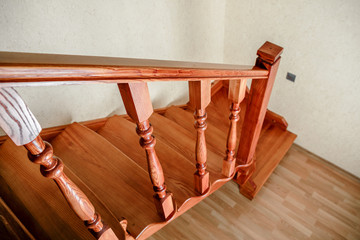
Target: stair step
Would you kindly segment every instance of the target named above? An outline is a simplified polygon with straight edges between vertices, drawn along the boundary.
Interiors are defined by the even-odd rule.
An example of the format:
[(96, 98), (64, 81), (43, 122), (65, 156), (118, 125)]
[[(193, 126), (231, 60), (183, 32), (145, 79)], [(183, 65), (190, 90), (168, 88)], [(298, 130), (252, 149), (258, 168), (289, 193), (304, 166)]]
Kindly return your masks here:
[[(227, 136), (228, 131), (223, 131), (218, 128), (218, 126), (211, 123), (207, 121), (207, 128), (205, 132), (207, 147), (212, 151), (216, 152), (224, 158), (225, 156)], [(194, 127), (194, 118), (192, 112), (173, 106), (168, 108), (164, 114), (165, 117), (175, 122), (182, 127), (188, 130), (192, 135), (195, 140), (197, 132)], [(208, 117), (209, 119), (209, 114)]]
[[(153, 114), (150, 119), (150, 121), (154, 127), (154, 136), (163, 141), (167, 143), (173, 149), (184, 156), (188, 161), (192, 162), (193, 166), (192, 175), (195, 171), (195, 149), (196, 139), (193, 134), (184, 128), (173, 121), (161, 115), (157, 114)], [(217, 181), (219, 179), (225, 178), (221, 173), (223, 155), (221, 155), (216, 151), (208, 149), (207, 156), (207, 169), (210, 173), (210, 183)]]
[[(194, 190), (193, 174), (195, 170), (194, 164), (179, 153), (175, 151), (161, 139), (160, 139), (155, 136), (157, 140), (155, 148), (157, 154), (163, 169), (165, 178), (165, 182), (167, 186), (167, 190), (173, 193), (174, 198), (178, 206), (181, 206), (188, 198), (199, 195)], [(136, 133), (136, 125), (120, 116), (114, 116), (109, 119), (104, 126), (97, 131), (97, 132), (105, 138), (140, 166), (144, 171), (148, 171), (145, 151), (139, 146), (139, 137)], [(146, 181), (150, 182), (149, 177)], [(154, 126), (155, 130), (158, 126)], [(152, 189), (151, 185), (149, 188)]]
[(75, 174), (83, 180), (94, 193), (112, 212), (119, 221), (123, 218), (128, 220), (128, 225), (127, 229), (133, 236), (137, 236), (149, 224), (163, 221), (158, 215), (153, 200), (153, 194), (152, 186), (149, 180), (148, 172), (142, 168), (103, 137), (95, 132), (77, 123), (73, 123), (52, 141), (54, 151)]
[[(6, 140), (0, 147), (0, 194), (4, 201), (14, 213), (22, 223), (31, 233), (37, 239), (93, 239), (92, 235), (87, 231), (83, 224), (69, 206), (61, 193), (55, 183), (51, 180), (42, 176), (38, 165), (31, 162), (27, 156), (27, 152), (24, 147), (18, 147), (10, 140)], [(81, 180), (74, 175), (69, 169), (65, 168), (65, 172), (72, 181), (80, 187), (101, 214), (103, 219), (109, 224), (118, 235), (123, 232), (120, 228), (118, 222), (105, 207), (84, 184)]]
[[(240, 188), (240, 192), (246, 197), (252, 200), (260, 190), (276, 167), (283, 158), (293, 143), (296, 137), (296, 135), (289, 131), (281, 129), (280, 127), (265, 119), (261, 131), (255, 154), (256, 158), (256, 167), (251, 179), (257, 187), (254, 189), (250, 181), (248, 182)], [(230, 122), (227, 117), (226, 112), (230, 113), (229, 109), (230, 103), (227, 96), (227, 91), (224, 87), (212, 97), (212, 101), (208, 107), (207, 106), (208, 120), (209, 124), (214, 124), (225, 132), (229, 129)], [(241, 134), (241, 128), (246, 110), (247, 103), (245, 98), (241, 105), (240, 119), (238, 123), (238, 141)]]
[(264, 122), (265, 127), (259, 140), (256, 150), (256, 168), (251, 178), (252, 181), (256, 184), (257, 188), (254, 190), (252, 185), (248, 182), (240, 188), (240, 192), (249, 199), (253, 199), (260, 190), (277, 166), (283, 158), (293, 143), (296, 137), (296, 135), (291, 132), (282, 130), (281, 128), (271, 124), (267, 122), (266, 125)]

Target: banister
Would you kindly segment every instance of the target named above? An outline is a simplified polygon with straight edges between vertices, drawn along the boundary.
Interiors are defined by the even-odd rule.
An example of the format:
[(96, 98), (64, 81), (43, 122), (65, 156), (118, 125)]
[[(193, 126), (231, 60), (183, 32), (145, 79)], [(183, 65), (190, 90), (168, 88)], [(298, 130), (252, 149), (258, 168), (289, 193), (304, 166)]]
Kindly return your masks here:
[(249, 79), (247, 78), (258, 79), (268, 78), (268, 70), (258, 67), (240, 65), (218, 64), (155, 60), (123, 58), (101, 57), (71, 55), (41, 54), (9, 52), (0, 52), (0, 86), (4, 87), (46, 85), (78, 84), (89, 83), (128, 83), (136, 81), (185, 81), (214, 80)]
[[(112, 229), (104, 226), (94, 208), (83, 192), (64, 174), (62, 161), (53, 155), (53, 151), (50, 144), (42, 140), (39, 134), (41, 130), (40, 125), (35, 121), (35, 126), (27, 126), (32, 122), (24, 122), (22, 116), (7, 97), (16, 96), (22, 101), (16, 92), (12, 94), (7, 93), (6, 87), (22, 86), (97, 83), (117, 83), (128, 115), (137, 125), (136, 132), (140, 137), (140, 144), (145, 150), (149, 176), (154, 190), (155, 205), (162, 220), (167, 221), (177, 214), (176, 196), (167, 190), (163, 169), (155, 151), (156, 141), (148, 118), (154, 113), (146, 82), (153, 81), (189, 81), (189, 107), (194, 110), (196, 137), (195, 153), (196, 171), (194, 175), (195, 189), (199, 194), (205, 196), (211, 192), (210, 171), (207, 167), (207, 148), (205, 136), (207, 114), (206, 107), (211, 103), (211, 80), (229, 80), (230, 122), (226, 145), (226, 155), (223, 161), (222, 174), (230, 180), (234, 175), (241, 186), (248, 180), (255, 168), (255, 151), (279, 63), (282, 48), (271, 43), (267, 42), (258, 51), (258, 56), (255, 66), (195, 63), (121, 58), (22, 53), (0, 52), (0, 125), (17, 145), (24, 145), (29, 152), (30, 160), (41, 165), (41, 171), (44, 176), (54, 180), (72, 208), (97, 238), (106, 231), (110, 235), (112, 240), (117, 238), (112, 233)], [(247, 79), (253, 79), (243, 122), (237, 153), (236, 154), (237, 137), (240, 132), (237, 126), (239, 121), (240, 105), (245, 96)], [(29, 112), (29, 119), (34, 118), (24, 103), (21, 107), (23, 112)], [(7, 118), (9, 108), (17, 116), (11, 119)], [(19, 120), (21, 124), (20, 132), (12, 129), (16, 125)], [(11, 126), (3, 123), (12, 120)]]
[(84, 222), (89, 231), (98, 239), (106, 239), (107, 236), (114, 240), (118, 239), (114, 234), (112, 229), (107, 227), (102, 221), (100, 214), (97, 213), (93, 205), (88, 198), (75, 183), (70, 180), (64, 172), (64, 162), (54, 155), (52, 146), (47, 142), (43, 141), (39, 134), (41, 130), (41, 126), (28, 108), (25, 103), (15, 89), (9, 88), (0, 88), (0, 126), (7, 134), (16, 145), (25, 147), (28, 151), (28, 157), (32, 162), (41, 165), (40, 170), (42, 175), (47, 178), (53, 179), (65, 198), (67, 202), (80, 219)]

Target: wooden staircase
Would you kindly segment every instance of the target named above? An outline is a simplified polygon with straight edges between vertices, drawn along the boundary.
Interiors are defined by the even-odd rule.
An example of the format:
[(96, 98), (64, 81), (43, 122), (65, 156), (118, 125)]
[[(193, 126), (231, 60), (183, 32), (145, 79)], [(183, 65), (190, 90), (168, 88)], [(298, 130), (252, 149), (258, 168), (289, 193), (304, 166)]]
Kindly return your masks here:
[[(57, 157), (61, 159), (65, 166), (64, 172), (82, 192), (71, 193), (77, 189), (65, 181), (63, 188), (57, 183), (65, 196), (73, 195), (87, 200), (93, 204), (87, 205), (85, 200), (71, 207), (75, 210), (80, 207), (82, 212), (89, 212), (101, 217), (105, 224), (99, 232), (86, 221), (90, 233), (78, 219), (77, 215), (68, 207), (56, 185), (39, 174), (38, 166), (28, 161), (26, 148), (16, 146), (9, 138), (0, 147), (0, 194), (4, 201), (25, 228), (37, 239), (90, 239), (94, 236), (103, 239), (145, 239), (208, 196), (228, 181), (234, 180), (239, 183), (241, 193), (251, 199), (255, 196), (292, 144), (296, 135), (286, 130), (286, 121), (272, 112), (267, 112), (256, 148), (256, 166), (250, 170), (245, 163), (238, 160), (228, 176), (224, 175), (224, 159), (239, 149), (231, 149), (231, 138), (228, 133), (230, 129), (235, 129), (236, 133), (233, 145), (240, 141), (246, 110), (250, 103), (251, 96), (248, 92), (244, 101), (239, 101), (238, 105), (241, 109), (239, 121), (232, 121), (238, 127), (231, 126), (228, 118), (230, 105), (234, 102), (234, 98), (229, 99), (228, 92), (233, 86), (231, 82), (220, 81), (213, 84), (211, 102), (206, 108), (207, 116), (201, 115), (204, 98), (196, 100), (190, 96), (190, 106), (180, 107), (172, 106), (158, 113), (154, 112), (148, 120), (153, 126), (147, 125), (147, 117), (142, 115), (134, 105), (136, 94), (127, 86), (119, 87), (124, 99), (132, 98), (132, 104), (125, 103), (130, 116), (114, 116), (102, 120), (94, 127), (94, 122), (74, 123), (67, 126), (55, 133), (45, 129), (40, 136), (50, 142)], [(201, 146), (204, 142), (204, 119), (207, 119), (205, 164), (201, 166)], [(193, 87), (194, 92), (202, 90), (203, 85)], [(166, 192), (162, 187), (162, 171), (166, 186)], [(194, 129), (194, 120), (193, 109), (198, 107), (195, 113), (196, 124)], [(197, 176), (203, 167), (205, 174)], [(200, 177), (200, 185), (193, 187)], [(157, 145), (150, 135), (152, 130)], [(41, 156), (29, 154), (30, 158)], [(205, 179), (208, 174), (208, 187)], [(161, 162), (161, 167), (157, 161), (157, 157)], [(165, 198), (158, 198), (164, 193)], [(141, 109), (146, 112), (146, 106)]]

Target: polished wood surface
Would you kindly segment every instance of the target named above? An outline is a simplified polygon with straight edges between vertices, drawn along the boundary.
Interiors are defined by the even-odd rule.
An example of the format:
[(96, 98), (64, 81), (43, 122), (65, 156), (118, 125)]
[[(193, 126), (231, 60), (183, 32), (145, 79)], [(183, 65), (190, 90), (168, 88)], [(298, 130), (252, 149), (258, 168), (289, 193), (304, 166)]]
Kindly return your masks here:
[(269, 63), (274, 63), (279, 58), (283, 51), (283, 48), (277, 45), (270, 42), (266, 41), (259, 49), (257, 52), (257, 55), (261, 57), (261, 59)]
[(233, 183), (227, 184), (200, 203), (152, 236), (148, 240), (163, 240), (167, 239), (182, 240), (198, 239), (242, 240), (276, 239), (276, 240), (305, 239), (321, 240), (328, 239), (342, 239), (355, 240), (360, 239), (360, 180), (296, 145), (293, 145), (270, 177), (254, 200), (250, 201), (243, 197), (239, 197), (237, 184)]
[[(267, 42), (259, 49), (258, 54), (259, 56), (256, 61), (256, 66), (261, 66), (269, 70), (269, 76), (266, 81), (253, 79), (250, 90), (248, 103), (242, 129), (237, 156), (237, 160), (238, 164), (248, 164), (251, 162), (254, 164), (239, 175), (238, 184), (244, 184), (249, 179), (255, 167), (255, 157), (254, 156), (257, 144), (259, 138), (266, 112), (271, 92), (275, 79), (280, 60), (279, 56), (282, 52), (282, 48), (280, 48)], [(263, 53), (271, 53), (274, 59), (274, 62), (265, 62), (269, 59), (267, 54)]]
[[(54, 183), (40, 174), (38, 165), (34, 164), (27, 159), (27, 152), (25, 148), (16, 146), (12, 141), (8, 140), (0, 146), (0, 194), (4, 201), (24, 225), (36, 239), (94, 239), (90, 232), (84, 226), (84, 224), (68, 205), (62, 194)], [(105, 221), (116, 233), (120, 240), (124, 234), (123, 230), (119, 228), (118, 221), (105, 206), (84, 183), (81, 179), (72, 172), (69, 168), (64, 169), (66, 174), (85, 194), (90, 200)]]
[(239, 115), (240, 111), (240, 103), (232, 103), (230, 109), (230, 123), (227, 140), (226, 143), (226, 156), (223, 161), (222, 174), (223, 174), (228, 177), (232, 176), (234, 172), (235, 168), (235, 153), (237, 141), (237, 123), (240, 119)]
[[(49, 142), (62, 132), (68, 125), (67, 123), (66, 125), (62, 125), (48, 128), (44, 129), (40, 132), (40, 136), (46, 141), (50, 141)], [(105, 124), (108, 119), (108, 117), (104, 118), (102, 118), (91, 120), (80, 122), (79, 123), (94, 131), (96, 131), (100, 128), (105, 125)], [(154, 112), (156, 113), (163, 114), (168, 108), (169, 107), (165, 107), (163, 108), (155, 109)], [(0, 145), (4, 143), (9, 137), (6, 135), (2, 136), (0, 136)], [(188, 104), (183, 104), (181, 105), (177, 105), (177, 107), (184, 108), (188, 108)], [(130, 120), (131, 118), (127, 115), (121, 115), (125, 118)]]
[(143, 122), (149, 119), (149, 118), (153, 112), (153, 108), (148, 89), (147, 83), (140, 82), (138, 83), (118, 84), (118, 87), (121, 94), (126, 111), (130, 118), (134, 120), (137, 123)]
[(204, 79), (208, 79), (259, 78), (267, 77), (269, 71), (259, 68), (253, 68), (249, 66), (218, 64), (198, 63), (141, 59), (134, 59), (103, 57), (80, 56), (72, 55), (40, 54), (26, 53), (0, 52), (0, 82), (2, 86), (21, 86), (71, 84), (91, 82), (118, 83), (126, 83), (136, 81), (198, 81)]
[(20, 146), (28, 143), (34, 140), (39, 134), (41, 130), (41, 126), (32, 113), (28, 108), (20, 96), (14, 88), (2, 88), (0, 85), (0, 126), (5, 132), (13, 141), (16, 145)]
[(163, 220), (165, 220), (172, 215), (175, 210), (175, 206), (173, 204), (172, 194), (166, 192), (166, 186), (165, 184), (163, 170), (155, 150), (156, 140), (152, 134), (153, 133), (153, 129), (148, 120), (153, 112), (153, 109), (147, 84), (148, 83), (143, 82), (138, 83), (118, 84), (119, 89), (125, 106), (126, 112), (137, 125), (136, 131), (140, 138), (140, 146), (145, 149), (149, 175), (155, 192), (154, 199), (157, 211)]
[(205, 135), (205, 131), (207, 127), (206, 122), (207, 115), (206, 112), (206, 108), (211, 100), (211, 85), (210, 81), (203, 80), (199, 81), (189, 82), (189, 106), (194, 110), (194, 114), (195, 122), (194, 126), (197, 132), (196, 139), (195, 151), (196, 171), (194, 174), (194, 178), (195, 190), (201, 194), (208, 190), (209, 186), (209, 174), (206, 170), (207, 152), (206, 140)]
[[(80, 64), (43, 63), (35, 62), (45, 56), (33, 56), (38, 59), (31, 63), (27, 62), (19, 63), (18, 58), (14, 63), (0, 62), (0, 75), (1, 87), (19, 84), (52, 84), (56, 81), (60, 84), (91, 82), (117, 82), (127, 112), (132, 122), (117, 116), (105, 121), (93, 124), (92, 128), (98, 133), (77, 123), (71, 124), (57, 136), (53, 133), (49, 133), (56, 153), (63, 159), (70, 170), (70, 175), (76, 176), (74, 183), (65, 176), (63, 162), (53, 155), (53, 150), (50, 143), (45, 142), (38, 136), (35, 140), (25, 144), (31, 160), (41, 165), (41, 171), (44, 176), (54, 179), (75, 212), (86, 224), (96, 238), (103, 239), (145, 239), (181, 215), (235, 177), (241, 188), (241, 192), (249, 198), (259, 191), (293, 141), (292, 135), (287, 135), (282, 138), (270, 131), (274, 128), (282, 133), (288, 133), (280, 116), (271, 115), (272, 119), (262, 126), (271, 89), (279, 62), (282, 49), (267, 42), (259, 50), (256, 65), (252, 70), (220, 68), (192, 68), (161, 66), (142, 66), (138, 60), (136, 66), (123, 64), (117, 65), (102, 65), (98, 62), (110, 60), (90, 58), (89, 62), (97, 60), (97, 64), (86, 64), (86, 59)], [(146, 83), (155, 80), (167, 81), (172, 79), (189, 82), (189, 109), (194, 111), (195, 131), (188, 128), (188, 124), (192, 122), (190, 112), (177, 108), (170, 108), (162, 115), (154, 114)], [(209, 138), (205, 139), (208, 115), (206, 110), (211, 100), (211, 80), (230, 80), (221, 84), (229, 89), (229, 96), (219, 104), (210, 104), (209, 112), (215, 112), (215, 119), (221, 119), (225, 108), (217, 108), (224, 103), (232, 103), (230, 121), (217, 121), (210, 124)], [(6, 186), (15, 190), (13, 196), (21, 202), (8, 202), (12, 197), (5, 199), (12, 210), (18, 208), (26, 210), (18, 213), (24, 220), (38, 215), (32, 205), (21, 203), (28, 195), (22, 196), (18, 191), (20, 184), (8, 183), (12, 180), (7, 173), (12, 167), (5, 166), (6, 171), (0, 175), (5, 181), (5, 188), (0, 189), (7, 194)], [(145, 149), (146, 167), (133, 146), (138, 146), (134, 131), (130, 134), (128, 126), (135, 124), (140, 141), (140, 146)], [(45, 222), (37, 221), (36, 216), (30, 223), (34, 220), (38, 223), (38, 231), (34, 230), (34, 236), (43, 238), (54, 233), (43, 232)], [(194, 191), (187, 177), (191, 162), (196, 163)], [(256, 156), (263, 165), (258, 175), (254, 175), (255, 169), (255, 146), (268, 149), (263, 152), (256, 150)], [(156, 140), (152, 133), (161, 141), (157, 150), (164, 156), (165, 166), (168, 172), (166, 174), (155, 151)], [(267, 138), (282, 145), (280, 153), (267, 143)], [(109, 220), (109, 226), (103, 225), (100, 214), (95, 213), (95, 205), (100, 207), (98, 211)], [(251, 92), (246, 96), (246, 78), (253, 78)], [(4, 143), (4, 151), (11, 154), (12, 146)], [(165, 179), (175, 189), (173, 193), (167, 190)], [(240, 140), (236, 164), (235, 157), (238, 135)], [(78, 183), (85, 189), (84, 193), (77, 187)], [(82, 236), (75, 228), (74, 236)], [(218, 95), (223, 92), (218, 86), (216, 91)], [(45, 203), (54, 201), (46, 196)], [(249, 146), (244, 146), (244, 139), (248, 140)], [(151, 184), (155, 193), (151, 198)], [(22, 183), (27, 183), (27, 179), (21, 178)], [(246, 112), (239, 111), (245, 105)], [(223, 166), (223, 162), (230, 163), (229, 166)], [(155, 208), (150, 206), (155, 199)], [(225, 144), (228, 149), (224, 155)], [(238, 122), (240, 114), (243, 120)], [(146, 181), (148, 174), (151, 181)], [(119, 139), (126, 137), (125, 142)], [(131, 144), (130, 139), (136, 140)]]
[(233, 173), (235, 168), (236, 162), (234, 157), (236, 148), (237, 140), (237, 123), (240, 118), (239, 114), (241, 109), (240, 106), (241, 102), (244, 100), (246, 91), (246, 79), (241, 79), (239, 80), (230, 82), (228, 87), (229, 91), (228, 98), (231, 103), (230, 110), (230, 114), (229, 118), (230, 122), (226, 144), (226, 157), (224, 158), (222, 172), (226, 176), (230, 177)]
[[(40, 169), (43, 176), (54, 180), (65, 198), (72, 209), (82, 221), (84, 221), (85, 225), (97, 238), (101, 238), (101, 234), (107, 229), (102, 222), (100, 214), (96, 213), (93, 205), (87, 197), (67, 176), (64, 172), (64, 165), (62, 160), (53, 155), (53, 148), (48, 142), (44, 142), (39, 135), (36, 139), (31, 142), (24, 145), (29, 152), (28, 156), (32, 162), (41, 165)], [(106, 231), (111, 232), (111, 228)], [(119, 238), (114, 236), (114, 240)]]
[(32, 235), (21, 222), (1, 198), (0, 199), (0, 233), (1, 239), (6, 240), (35, 240), (35, 239)]
[[(227, 138), (226, 131), (230, 125), (226, 116), (228, 101), (227, 91), (223, 89), (213, 96), (213, 101), (209, 106), (209, 118), (207, 134), (207, 139), (221, 139), (213, 144), (209, 141), (207, 168), (210, 174), (210, 191), (201, 196), (193, 190), (192, 172), (195, 155), (194, 149), (196, 133), (193, 128), (191, 121), (193, 117), (191, 111), (185, 111), (179, 108), (171, 107), (165, 113), (165, 117), (158, 114), (153, 114), (150, 119), (154, 126), (154, 134), (158, 138), (157, 151), (162, 162), (165, 178), (169, 189), (174, 189), (173, 194), (176, 205), (176, 213), (169, 220), (164, 222), (157, 214), (152, 202), (152, 194), (150, 181), (148, 181), (147, 164), (144, 160), (145, 154), (138, 144), (129, 144), (129, 142), (136, 142), (138, 138), (134, 130), (135, 124), (121, 117), (111, 117), (104, 126), (98, 129), (98, 133), (108, 140), (103, 139), (92, 131), (78, 124), (72, 124), (52, 141), (55, 150), (69, 168), (88, 185), (91, 190), (98, 198), (90, 198), (102, 216), (106, 216), (107, 211), (95, 204), (99, 198), (118, 220), (124, 217), (128, 223), (126, 229), (131, 235), (140, 239), (145, 239), (207, 197), (225, 183), (232, 180), (221, 175), (222, 160), (225, 156), (224, 151), (224, 144)], [(13, 165), (14, 161), (6, 161), (1, 156), (9, 145), (5, 143), (0, 149), (1, 169), (7, 172), (0, 172), (2, 177), (6, 179), (11, 179), (8, 164)], [(20, 209), (31, 209), (38, 205), (29, 203), (24, 207), (11, 201), (11, 208), (17, 209), (16, 216), (26, 216), (25, 212), (19, 212)], [(38, 214), (47, 214), (51, 216), (48, 212), (40, 211), (36, 212), (32, 211), (33, 218), (30, 222), (36, 221)], [(19, 166), (14, 166), (14, 170), (19, 169), (24, 156), (6, 158), (11, 159), (17, 159)], [(218, 116), (223, 116), (226, 121), (226, 127), (218, 124), (223, 120), (217, 119), (218, 112), (223, 112)], [(18, 195), (25, 184), (21, 184), (17, 189), (11, 186)], [(259, 162), (268, 161), (267, 156), (259, 155)], [(265, 152), (270, 149), (261, 150), (262, 146), (269, 148), (269, 145), (262, 145), (260, 140), (258, 149)], [(75, 227), (75, 231), (65, 233), (75, 236), (79, 236)], [(278, 150), (271, 147), (269, 155), (274, 154)], [(11, 156), (15, 150), (9, 149), (6, 156)], [(260, 138), (272, 133), (271, 131), (265, 131)], [(60, 205), (53, 208), (45, 208), (56, 212)], [(22, 180), (31, 183), (32, 181), (28, 176)], [(34, 194), (41, 192), (49, 192), (39, 188)], [(172, 114), (179, 122), (173, 121), (170, 117)], [(40, 183), (33, 186), (48, 186)], [(53, 228), (49, 225), (45, 233)], [(7, 192), (8, 199), (14, 199)], [(45, 228), (44, 224), (39, 225), (41, 229)], [(89, 192), (85, 192), (87, 196), (92, 196)], [(6, 182), (3, 186), (12, 185)], [(66, 215), (58, 219), (66, 219)], [(218, 127), (226, 129), (219, 131)], [(35, 230), (31, 226), (32, 234)], [(107, 223), (112, 222), (105, 218)], [(217, 144), (220, 140), (223, 144)], [(53, 199), (45, 203), (53, 202)], [(80, 186), (82, 190), (85, 186)], [(23, 199), (28, 199), (25, 195)], [(58, 223), (63, 225), (68, 223)], [(128, 234), (123, 233), (123, 237)], [(32, 189), (28, 194), (32, 193)]]

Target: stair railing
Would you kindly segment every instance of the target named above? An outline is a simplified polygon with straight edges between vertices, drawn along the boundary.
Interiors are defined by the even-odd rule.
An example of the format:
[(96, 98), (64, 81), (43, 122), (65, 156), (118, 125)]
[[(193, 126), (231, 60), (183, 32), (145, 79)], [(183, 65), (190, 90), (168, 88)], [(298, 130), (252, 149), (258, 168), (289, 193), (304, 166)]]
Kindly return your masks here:
[(39, 134), (42, 130), (39, 123), (31, 112), (15, 89), (11, 88), (0, 88), (0, 126), (12, 140), (16, 145), (25, 147), (28, 151), (28, 157), (32, 162), (40, 165), (40, 171), (43, 176), (54, 180), (71, 208), (84, 223), (90, 232), (98, 239), (105, 239), (109, 237), (112, 239), (117, 239), (113, 231), (102, 222), (100, 214), (96, 213), (93, 205), (84, 193), (80, 189), (77, 185), (70, 180), (63, 171), (64, 167), (63, 161), (54, 155), (52, 146), (47, 142), (43, 141)]
[[(172, 216), (176, 210), (172, 194), (166, 188), (163, 171), (155, 150), (156, 139), (152, 134), (153, 128), (148, 120), (153, 111), (146, 81), (189, 81), (189, 107), (194, 110), (196, 136), (194, 186), (196, 191), (200, 194), (204, 194), (210, 189), (209, 173), (206, 169), (207, 151), (205, 134), (207, 117), (206, 108), (211, 100), (211, 80), (229, 80), (230, 124), (226, 145), (226, 155), (223, 161), (222, 173), (226, 177), (234, 176), (241, 186), (248, 181), (255, 169), (255, 151), (264, 119), (268, 102), (279, 64), (282, 48), (267, 41), (257, 52), (258, 56), (254, 68), (237, 69), (242, 66), (236, 66), (232, 69), (217, 69), (217, 65), (213, 65), (209, 68), (201, 68), (201, 64), (196, 68), (191, 64), (184, 67), (176, 68), (176, 62), (170, 62), (170, 66), (163, 67), (132, 67), (131, 63), (121, 66), (116, 59), (109, 58), (108, 62), (102, 58), (96, 58), (77, 57), (83, 64), (73, 65), (70, 55), (59, 58), (68, 62), (57, 63), (56, 59), (47, 63), (41, 62), (47, 59), (46, 55), (28, 54), (28, 58), (35, 56), (39, 61), (25, 63), (16, 61), (22, 54), (12, 53), (0, 53), (0, 94), (3, 96), (0, 101), (0, 125), (16, 144), (25, 146), (29, 153), (30, 160), (41, 165), (41, 173), (46, 177), (53, 178), (69, 204), (76, 214), (82, 219), (97, 238), (101, 238), (106, 233), (110, 235), (109, 239), (117, 239), (110, 228), (106, 228), (101, 221), (100, 215), (96, 213), (92, 204), (82, 191), (64, 174), (62, 161), (53, 155), (53, 151), (50, 144), (42, 140), (39, 134), (41, 130), (40, 126), (21, 98), (14, 89), (4, 87), (40, 85), (44, 82), (51, 85), (79, 82), (84, 83), (91, 81), (107, 83), (117, 83), (128, 115), (137, 125), (136, 131), (140, 138), (140, 145), (145, 149), (149, 175), (155, 192), (154, 197), (156, 208), (160, 216), (165, 220)], [(235, 152), (238, 132), (237, 125), (239, 121), (240, 105), (245, 96), (247, 78), (252, 80), (250, 92), (237, 153)], [(1, 58), (9, 55), (11, 60), (2, 62)], [(102, 65), (94, 65), (99, 61)], [(158, 62), (151, 61), (154, 65)]]

